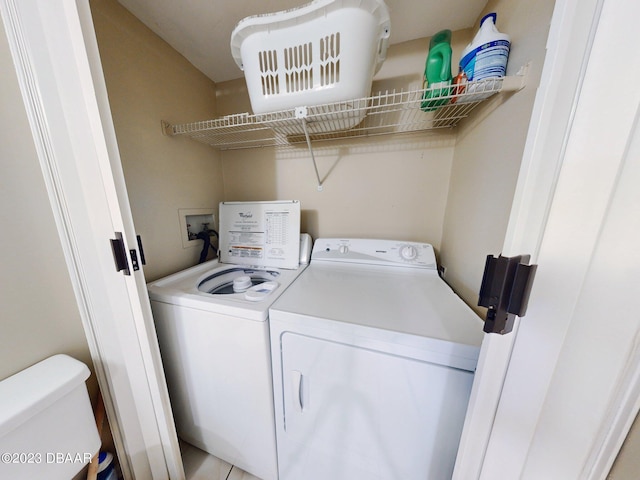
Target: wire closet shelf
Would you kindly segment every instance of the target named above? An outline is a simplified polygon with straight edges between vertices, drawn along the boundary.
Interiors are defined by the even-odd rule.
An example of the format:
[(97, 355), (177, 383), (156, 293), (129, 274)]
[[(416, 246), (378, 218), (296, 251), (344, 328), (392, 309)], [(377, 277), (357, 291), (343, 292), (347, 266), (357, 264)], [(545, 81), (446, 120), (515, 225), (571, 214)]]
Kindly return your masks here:
[(516, 91), (524, 87), (524, 75), (491, 79), (467, 83), (464, 92), (456, 92), (453, 87), (444, 92), (438, 89), (382, 92), (372, 96), (353, 100), (312, 106), (302, 106), (291, 109), (257, 115), (246, 113), (228, 115), (217, 119), (174, 125), (162, 121), (164, 134), (175, 136), (186, 136), (220, 150), (227, 150), (273, 146), (294, 146), (311, 142), (423, 131), (456, 127), (480, 103), (499, 92)]

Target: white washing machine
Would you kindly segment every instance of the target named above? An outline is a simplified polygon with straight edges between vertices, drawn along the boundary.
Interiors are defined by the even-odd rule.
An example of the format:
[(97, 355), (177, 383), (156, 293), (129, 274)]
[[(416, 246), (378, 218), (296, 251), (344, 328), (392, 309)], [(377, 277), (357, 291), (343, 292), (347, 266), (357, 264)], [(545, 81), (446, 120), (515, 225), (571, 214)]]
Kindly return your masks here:
[[(268, 308), (304, 270), (310, 251), (310, 236), (299, 234), (299, 203), (279, 202), (221, 204), (220, 211), (220, 262), (216, 260), (201, 264), (149, 284), (148, 288), (177, 430), (182, 439), (264, 480), (278, 480), (269, 340)], [(279, 263), (287, 267), (269, 265)], [(290, 247), (294, 237), (296, 245)]]
[(277, 444), (280, 480), (426, 480), (442, 480), (451, 478), (482, 339), (482, 321), (438, 276), (433, 248), (427, 244), (378, 240), (342, 239), (316, 239), (310, 265), (270, 308), (271, 340)]

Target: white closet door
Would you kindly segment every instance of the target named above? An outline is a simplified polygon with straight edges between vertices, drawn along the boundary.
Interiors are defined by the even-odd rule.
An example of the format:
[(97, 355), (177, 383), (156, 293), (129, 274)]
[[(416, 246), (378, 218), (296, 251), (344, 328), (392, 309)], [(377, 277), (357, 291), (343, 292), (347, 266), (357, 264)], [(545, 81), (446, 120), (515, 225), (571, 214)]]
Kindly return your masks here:
[(0, 8), (33, 136), (96, 372), (125, 478), (184, 479), (183, 472), (142, 269), (136, 271), (130, 257), (127, 261), (130, 276), (116, 270), (110, 241), (120, 232), (127, 254), (139, 253), (116, 143), (88, 0), (0, 0)]
[(595, 26), (593, 40), (575, 110), (575, 117), (570, 125), (562, 165), (537, 260), (539, 266), (527, 315), (520, 323), (480, 478), (489, 480), (512, 479), (600, 479), (605, 477), (640, 404), (640, 317), (636, 311), (640, 294), (640, 154), (640, 91), (636, 89), (621, 92), (607, 88), (611, 72), (626, 64), (625, 75), (640, 78), (640, 64), (627, 65), (626, 59), (637, 56), (637, 48), (627, 41), (628, 33), (637, 29), (635, 21), (640, 15), (640, 4), (634, 0), (605, 0)]

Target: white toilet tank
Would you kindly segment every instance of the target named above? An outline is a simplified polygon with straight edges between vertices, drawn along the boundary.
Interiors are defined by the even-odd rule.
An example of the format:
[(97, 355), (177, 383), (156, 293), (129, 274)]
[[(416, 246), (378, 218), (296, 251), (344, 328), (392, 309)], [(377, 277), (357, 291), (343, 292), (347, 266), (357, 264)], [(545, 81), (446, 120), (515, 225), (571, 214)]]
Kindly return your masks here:
[(23, 480), (70, 480), (90, 461), (101, 445), (85, 382), (90, 373), (86, 365), (66, 355), (55, 355), (0, 382), (0, 479)]

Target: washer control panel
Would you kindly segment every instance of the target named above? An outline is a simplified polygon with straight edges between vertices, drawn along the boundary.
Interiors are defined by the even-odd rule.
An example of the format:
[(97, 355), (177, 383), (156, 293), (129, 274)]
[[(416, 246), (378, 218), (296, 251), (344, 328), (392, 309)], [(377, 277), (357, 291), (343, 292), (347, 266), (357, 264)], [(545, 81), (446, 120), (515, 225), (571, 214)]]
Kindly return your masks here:
[(315, 241), (310, 262), (318, 261), (356, 263), (395, 266), (407, 266), (421, 268), (437, 269), (435, 254), (432, 246), (426, 243), (368, 239), (320, 238)]

